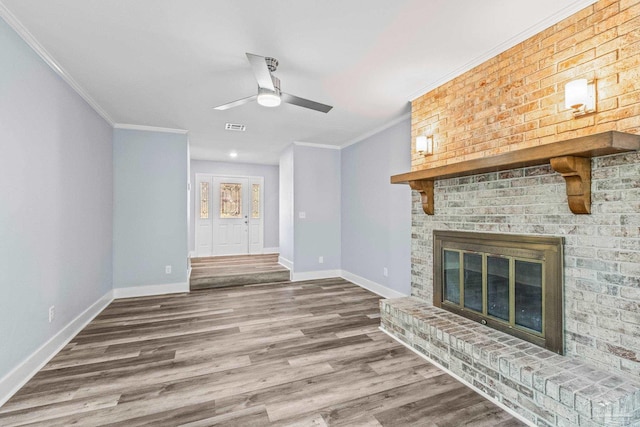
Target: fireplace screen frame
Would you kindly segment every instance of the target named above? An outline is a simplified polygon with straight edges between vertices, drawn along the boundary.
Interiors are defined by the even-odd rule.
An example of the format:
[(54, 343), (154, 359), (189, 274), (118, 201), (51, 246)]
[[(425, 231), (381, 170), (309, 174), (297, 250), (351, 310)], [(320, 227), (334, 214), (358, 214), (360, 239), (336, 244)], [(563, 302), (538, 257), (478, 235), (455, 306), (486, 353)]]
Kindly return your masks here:
[[(563, 330), (563, 237), (486, 233), (442, 230), (433, 230), (434, 259), (433, 268), (433, 302), (434, 306), (444, 309), (545, 348), (564, 355)], [(523, 261), (542, 263), (542, 332), (533, 331), (487, 314), (487, 283), (486, 256), (493, 256)], [(444, 250), (459, 251), (461, 259), (464, 253), (483, 254), (483, 313), (467, 308), (462, 300), (457, 304), (446, 300), (444, 289), (445, 283)], [(464, 292), (464, 284), (462, 279), (459, 284), (462, 296)], [(510, 311), (516, 308), (512, 303), (515, 297), (511, 296)]]

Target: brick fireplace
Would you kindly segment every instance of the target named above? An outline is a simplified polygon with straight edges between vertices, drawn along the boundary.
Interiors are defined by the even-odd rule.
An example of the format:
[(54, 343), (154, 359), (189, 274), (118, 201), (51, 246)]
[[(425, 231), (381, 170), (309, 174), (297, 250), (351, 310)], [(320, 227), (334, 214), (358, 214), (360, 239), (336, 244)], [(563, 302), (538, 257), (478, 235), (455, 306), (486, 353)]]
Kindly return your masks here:
[[(547, 165), (436, 181), (434, 191), (435, 215), (424, 215), (420, 195), (415, 191), (412, 215), (412, 292), (411, 305), (404, 301), (382, 303), (383, 328), (415, 349), (535, 425), (572, 426), (625, 426), (640, 422), (640, 152), (592, 158), (592, 214), (576, 215), (570, 212), (566, 202), (565, 183), (562, 177)], [(564, 240), (564, 356), (541, 353), (514, 340), (513, 345), (521, 348), (504, 350), (506, 340), (473, 322), (451, 320), (452, 314), (433, 308), (433, 230), (450, 230), (547, 236), (562, 236)]]
[[(600, 153), (587, 159), (566, 158), (518, 166), (514, 161), (505, 170), (487, 168), (466, 176), (451, 174), (429, 175), (430, 171), (450, 171), (463, 162), (490, 165), (493, 157), (547, 149), (553, 154), (555, 144), (613, 131), (640, 136), (640, 0), (601, 0), (412, 101), (412, 143), (421, 135), (433, 137), (433, 154), (426, 156), (413, 149), (411, 174), (423, 174), (410, 183), (415, 192), (412, 219), (412, 297), (381, 302), (383, 329), (489, 396), (538, 426), (616, 426), (640, 424), (640, 154), (636, 151), (620, 154)], [(562, 237), (564, 241), (564, 356), (538, 349), (480, 325), (433, 306), (433, 230), (447, 230)], [(595, 81), (597, 92), (596, 112), (575, 118), (564, 106), (564, 85), (577, 77)], [(567, 167), (574, 160), (580, 160), (580, 168)], [(580, 191), (573, 187), (575, 179), (582, 180)]]
[(419, 200), (415, 201), (412, 216), (412, 294), (428, 302), (433, 300), (433, 230), (461, 230), (482, 232), (558, 236), (564, 237), (564, 264), (565, 350), (567, 355), (572, 355), (609, 371), (632, 375), (640, 380), (640, 153), (593, 158), (592, 185), (592, 215), (574, 215), (567, 208), (563, 178), (546, 166), (536, 167), (437, 181), (435, 188), (435, 202), (439, 209), (434, 216), (427, 216), (422, 211)]

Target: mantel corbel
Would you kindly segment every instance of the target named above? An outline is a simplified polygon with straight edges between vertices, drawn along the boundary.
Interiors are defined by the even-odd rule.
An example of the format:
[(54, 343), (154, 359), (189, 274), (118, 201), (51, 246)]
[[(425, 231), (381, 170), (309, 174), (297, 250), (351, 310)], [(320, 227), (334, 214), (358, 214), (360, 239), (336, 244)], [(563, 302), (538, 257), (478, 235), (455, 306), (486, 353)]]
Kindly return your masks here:
[(434, 204), (433, 200), (434, 194), (434, 180), (417, 180), (415, 181), (409, 181), (409, 184), (412, 190), (418, 191), (420, 193), (423, 211), (428, 215), (434, 215)]
[(569, 208), (573, 214), (589, 214), (591, 205), (591, 162), (589, 158), (570, 156), (563, 156), (549, 159), (551, 166), (554, 170), (562, 175), (566, 182), (566, 192), (568, 199)]

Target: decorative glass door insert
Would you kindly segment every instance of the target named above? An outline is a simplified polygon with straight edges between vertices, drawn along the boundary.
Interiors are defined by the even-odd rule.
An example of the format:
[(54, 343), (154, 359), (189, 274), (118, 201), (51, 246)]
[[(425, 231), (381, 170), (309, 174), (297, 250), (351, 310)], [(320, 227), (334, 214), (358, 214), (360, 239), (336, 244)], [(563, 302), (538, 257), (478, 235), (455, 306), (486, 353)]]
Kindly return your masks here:
[(260, 184), (252, 184), (252, 218), (256, 219), (261, 217), (260, 216)]
[(200, 219), (209, 219), (209, 182), (200, 182)]
[(220, 183), (220, 218), (228, 219), (242, 218), (242, 184), (234, 183)]

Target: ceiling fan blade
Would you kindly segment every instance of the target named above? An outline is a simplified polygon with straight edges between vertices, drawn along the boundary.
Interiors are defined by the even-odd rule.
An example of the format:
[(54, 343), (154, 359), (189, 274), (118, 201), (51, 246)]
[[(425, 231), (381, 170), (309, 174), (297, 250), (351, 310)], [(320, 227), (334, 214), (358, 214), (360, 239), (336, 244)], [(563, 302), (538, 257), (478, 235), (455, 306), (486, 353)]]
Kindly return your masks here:
[(273, 92), (275, 89), (268, 66), (264, 57), (248, 53), (245, 53), (251, 65), (253, 72), (258, 84), (259, 88), (266, 89)]
[(281, 93), (281, 100), (287, 103), (310, 109), (322, 112), (327, 114), (333, 107), (328, 105), (309, 100), (285, 93)]
[(225, 110), (236, 107), (242, 105), (243, 105), (256, 99), (258, 95), (252, 95), (252, 96), (244, 98), (228, 103), (215, 107), (214, 108), (214, 109), (219, 110)]

